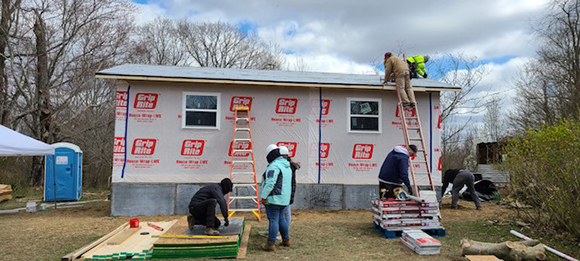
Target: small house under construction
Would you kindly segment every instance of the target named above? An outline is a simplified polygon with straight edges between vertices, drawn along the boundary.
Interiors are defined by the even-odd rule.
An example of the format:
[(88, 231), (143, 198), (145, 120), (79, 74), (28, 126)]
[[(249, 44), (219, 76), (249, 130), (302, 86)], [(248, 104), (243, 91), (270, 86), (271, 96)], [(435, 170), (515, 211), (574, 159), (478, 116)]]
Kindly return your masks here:
[[(307, 72), (163, 66), (125, 64), (98, 72), (96, 77), (117, 80), (117, 90), (112, 182), (112, 215), (131, 215), (186, 214), (190, 198), (204, 184), (216, 182), (230, 175), (231, 151), (241, 148), (233, 148), (234, 114), (236, 107), (249, 107), (258, 183), (266, 166), (266, 147), (271, 144), (288, 146), (291, 158), (303, 166), (297, 173), (298, 191), (293, 208), (306, 209), (346, 209), (369, 208), (371, 199), (378, 196), (378, 173), (384, 158), (395, 146), (404, 144), (399, 113), (414, 113), (410, 111), (399, 112), (397, 104), (398, 100), (394, 86), (383, 86), (381, 76)], [(445, 91), (459, 91), (460, 87), (452, 86), (429, 79), (413, 79), (424, 138), (435, 185), (440, 185), (441, 160), (440, 92)], [(419, 186), (429, 185), (428, 176), (419, 174), (415, 177)]]

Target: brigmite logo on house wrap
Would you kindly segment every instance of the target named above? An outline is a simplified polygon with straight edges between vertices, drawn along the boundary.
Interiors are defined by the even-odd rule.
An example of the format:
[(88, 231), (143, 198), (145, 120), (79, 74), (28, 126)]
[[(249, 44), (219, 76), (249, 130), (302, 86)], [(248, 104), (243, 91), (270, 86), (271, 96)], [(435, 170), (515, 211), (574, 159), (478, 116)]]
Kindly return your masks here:
[(355, 159), (371, 159), (372, 157), (374, 146), (373, 144), (364, 144), (356, 143), (358, 144), (354, 144), (353, 149), (352, 158)]
[(136, 98), (136, 100), (134, 104), (134, 108), (137, 109), (155, 109), (158, 99), (158, 94), (156, 93), (137, 93)]
[(139, 139), (135, 139), (133, 144), (132, 153), (134, 155), (153, 155), (155, 151), (156, 143), (157, 140), (153, 139), (145, 139), (137, 138)]
[(294, 157), (296, 153), (297, 143), (298, 142), (278, 142), (277, 144), (278, 148), (280, 146), (286, 146), (288, 148), (289, 152), (289, 157)]
[(205, 142), (204, 140), (184, 140), (182, 145), (181, 154), (183, 156), (201, 156), (203, 153)]
[(328, 156), (330, 148), (330, 143), (321, 143), (320, 146), (320, 157), (323, 158), (328, 158)]
[(328, 115), (329, 110), (331, 101), (327, 99), (323, 99), (322, 102), (322, 115)]
[(124, 154), (125, 152), (125, 138), (123, 137), (115, 137), (114, 144), (114, 154)]
[[(251, 143), (248, 141), (240, 141), (236, 142), (236, 144), (235, 149), (233, 145), (234, 143), (232, 140), (230, 143), (228, 154), (230, 156), (232, 156), (232, 153), (234, 149), (237, 150), (250, 150), (251, 148)], [(250, 152), (236, 152), (236, 156), (242, 157), (246, 157), (250, 155)]]
[(279, 114), (295, 114), (298, 100), (295, 98), (280, 98), (277, 100), (276, 109), (276, 113)]
[(233, 112), (234, 112), (235, 108), (238, 107), (248, 107), (250, 111), (251, 109), (253, 99), (252, 97), (242, 96), (233, 96), (231, 100), (230, 107), (230, 111)]
[(117, 91), (116, 96), (116, 107), (127, 107), (127, 97), (128, 99), (127, 91)]

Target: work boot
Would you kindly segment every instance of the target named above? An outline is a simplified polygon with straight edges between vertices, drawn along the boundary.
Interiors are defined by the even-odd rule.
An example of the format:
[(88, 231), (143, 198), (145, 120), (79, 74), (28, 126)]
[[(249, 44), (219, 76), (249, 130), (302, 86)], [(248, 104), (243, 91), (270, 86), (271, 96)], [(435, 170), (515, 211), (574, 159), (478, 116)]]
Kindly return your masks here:
[(276, 248), (275, 243), (276, 242), (271, 242), (269, 241), (265, 244), (261, 245), (262, 250), (267, 251), (275, 251)]
[(206, 227), (205, 233), (210, 236), (217, 236), (221, 233), (219, 231), (213, 228), (209, 227), (207, 229)]
[(193, 216), (189, 216), (187, 217), (188, 225), (189, 230), (193, 230), (195, 225), (195, 218)]
[(290, 240), (288, 237), (287, 239), (283, 239), (281, 245), (285, 247), (289, 247), (290, 245)]

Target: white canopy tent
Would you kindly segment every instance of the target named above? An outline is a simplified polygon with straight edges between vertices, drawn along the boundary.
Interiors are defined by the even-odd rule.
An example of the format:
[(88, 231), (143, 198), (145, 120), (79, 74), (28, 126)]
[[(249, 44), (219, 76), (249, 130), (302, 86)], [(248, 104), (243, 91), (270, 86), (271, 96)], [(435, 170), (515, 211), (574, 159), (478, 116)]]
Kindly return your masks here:
[(43, 142), (39, 141), (15, 131), (8, 128), (4, 126), (0, 125), (0, 156), (32, 156), (55, 155), (55, 148)]
[[(50, 145), (32, 138), (10, 129), (0, 124), (0, 156), (38, 156), (55, 155), (55, 148)], [(56, 177), (54, 177), (55, 206), (56, 209)], [(54, 161), (53, 159), (53, 174), (55, 174), (55, 170)]]

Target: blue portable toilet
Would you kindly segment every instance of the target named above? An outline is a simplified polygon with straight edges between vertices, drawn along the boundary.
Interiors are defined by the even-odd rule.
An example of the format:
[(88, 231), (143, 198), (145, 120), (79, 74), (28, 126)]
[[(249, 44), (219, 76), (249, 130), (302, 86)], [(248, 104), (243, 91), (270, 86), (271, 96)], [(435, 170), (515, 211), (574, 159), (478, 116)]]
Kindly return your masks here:
[(55, 149), (55, 155), (45, 156), (45, 172), (44, 195), (44, 201), (55, 201), (55, 185), (54, 181), (56, 176), (56, 201), (67, 201), (80, 200), (82, 193), (82, 151), (78, 146), (70, 143), (63, 142), (52, 144)]

